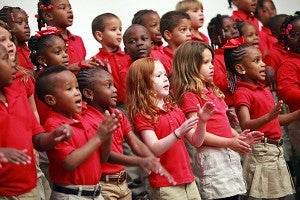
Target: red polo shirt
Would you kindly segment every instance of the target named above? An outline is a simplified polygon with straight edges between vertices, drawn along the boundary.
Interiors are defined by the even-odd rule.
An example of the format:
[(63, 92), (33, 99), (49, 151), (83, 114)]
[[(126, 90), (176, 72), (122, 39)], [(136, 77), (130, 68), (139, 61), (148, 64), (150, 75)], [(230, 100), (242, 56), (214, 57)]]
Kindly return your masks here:
[[(236, 111), (241, 105), (246, 106), (249, 110), (250, 115), (250, 119), (256, 119), (270, 112), (274, 108), (275, 104), (272, 94), (268, 87), (262, 84), (257, 85), (251, 84), (244, 82), (238, 82), (236, 87), (238, 87), (234, 95), (235, 107)], [(265, 137), (273, 139), (279, 139), (281, 136), (281, 130), (278, 118), (275, 118), (261, 127), (256, 130), (263, 132)]]
[[(159, 157), (161, 163), (166, 170), (171, 174), (178, 185), (183, 184), (190, 183), (194, 181), (195, 179), (191, 169), (190, 162), (190, 158), (186, 149), (183, 138), (179, 140), (163, 154)], [(145, 117), (141, 115), (137, 115), (134, 120), (135, 126), (138, 133), (139, 133), (143, 130), (153, 130), (156, 134), (157, 138), (160, 139), (164, 138), (170, 134), (182, 124), (186, 120), (184, 115), (182, 111), (178, 108), (169, 106), (168, 109), (159, 111), (159, 117), (157, 123), (152, 123), (148, 121)], [(148, 177), (151, 186), (155, 188), (167, 186), (173, 186), (169, 182), (165, 177), (155, 173), (151, 173)]]
[(154, 46), (150, 53), (150, 57), (156, 58), (157, 59), (161, 61), (164, 66), (165, 69), (167, 74), (170, 74), (171, 72), (172, 67), (171, 66), (171, 62), (169, 56), (166, 55), (164, 51), (164, 47), (162, 46)]
[(232, 14), (231, 18), (235, 21), (241, 21), (241, 22), (245, 21), (251, 23), (257, 30), (257, 31), (261, 30), (259, 28), (259, 21), (252, 13), (250, 14), (246, 14), (245, 12), (237, 10), (236, 10), (232, 12)]
[(194, 34), (191, 35), (191, 40), (193, 40), (203, 42), (207, 44), (209, 44), (209, 38), (204, 34), (200, 32), (199, 33), (202, 38), (203, 39), (201, 39)]
[[(131, 125), (125, 116), (123, 112), (121, 112), (122, 116), (120, 122), (120, 127), (113, 133), (112, 144), (112, 148), (111, 150), (118, 153), (123, 154), (123, 144), (124, 138), (132, 129), (131, 130)], [(102, 122), (104, 118), (104, 115), (94, 108), (94, 107), (87, 105), (87, 109), (83, 112), (83, 116), (92, 126), (95, 131), (96, 131), (98, 127)], [(114, 164), (106, 162), (101, 166), (102, 168), (102, 173), (107, 174), (112, 174), (117, 173), (125, 169), (123, 165)], [(110, 109), (110, 112), (114, 112), (114, 109)]]
[(234, 102), (233, 101), (233, 94), (230, 93), (228, 85), (228, 81), (226, 67), (224, 57), (224, 49), (218, 49), (214, 50), (214, 58), (213, 62), (214, 68), (214, 74), (213, 81), (216, 86), (220, 88), (220, 90), (224, 93), (225, 97), (225, 101), (228, 106), (233, 106)]
[(290, 111), (295, 111), (299, 109), (300, 109), (300, 54), (291, 52), (289, 50), (289, 54), (285, 59), (285, 60), (280, 66), (277, 71), (277, 89), (279, 97), (287, 104), (288, 104)]
[[(24, 92), (17, 91), (13, 88), (15, 83), (11, 86), (4, 88), (5, 95), (8, 105), (7, 107), (1, 100), (0, 103), (0, 125), (1, 129), (0, 134), (0, 147), (6, 147), (15, 148), (19, 150), (28, 149), (27, 155), (34, 159), (32, 137), (37, 134), (44, 132), (44, 129), (40, 126), (35, 117), (30, 106), (29, 106), (27, 97)], [(36, 167), (33, 159), (30, 164), (24, 165), (19, 165), (8, 163), (4, 163), (0, 169), (0, 196), (15, 196), (26, 193), (36, 187), (37, 179)]]
[(120, 46), (116, 52), (109, 52), (101, 48), (99, 50), (98, 54), (95, 55), (96, 58), (99, 59), (104, 62), (108, 62), (111, 68), (113, 80), (114, 80), (114, 84), (118, 91), (118, 103), (124, 103), (126, 99), (126, 75), (127, 75), (130, 64), (130, 57), (122, 51)]
[(278, 43), (274, 43), (276, 44), (273, 44), (271, 49), (269, 51), (268, 55), (266, 55), (266, 56), (263, 61), (264, 61), (267, 66), (272, 66), (275, 71), (276, 72), (279, 67), (284, 60), (288, 57), (288, 51), (284, 49), (284, 47)]
[(65, 41), (67, 48), (67, 52), (69, 56), (69, 63), (71, 64), (79, 62), (83, 60), (85, 60), (86, 54), (86, 50), (82, 39), (80, 36), (74, 35), (69, 31), (67, 31), (68, 37)]
[(202, 92), (207, 96), (208, 100), (205, 100), (195, 93), (191, 92), (185, 92), (183, 95), (180, 106), (184, 113), (187, 114), (191, 112), (197, 112), (197, 104), (200, 104), (200, 106), (203, 106), (207, 101), (215, 104), (216, 111), (214, 115), (207, 121), (206, 130), (211, 133), (216, 135), (219, 136), (227, 138), (231, 138), (233, 137), (231, 127), (226, 112), (227, 108), (228, 108), (224, 100), (219, 98), (214, 95), (211, 89), (208, 90), (206, 89)]
[(19, 61), (19, 65), (27, 69), (32, 70), (34, 66), (32, 62), (31, 62), (29, 57), (30, 53), (30, 49), (28, 47), (26, 43), (25, 46), (21, 48), (22, 47), (16, 46), (18, 61)]
[(100, 156), (99, 150), (96, 150), (87, 158), (74, 170), (69, 170), (65, 169), (62, 165), (63, 162), (67, 157), (70, 154), (75, 150), (85, 145), (95, 134), (95, 130), (78, 114), (74, 114), (74, 120), (68, 118), (58, 113), (51, 111), (49, 117), (45, 123), (44, 127), (48, 133), (53, 130), (64, 124), (68, 124), (72, 127), (73, 133), (72, 137), (68, 140), (60, 143), (54, 147), (54, 148), (47, 152), (48, 157), (49, 161), (49, 172), (51, 180), (53, 183), (65, 185), (94, 185), (98, 183), (101, 177)]

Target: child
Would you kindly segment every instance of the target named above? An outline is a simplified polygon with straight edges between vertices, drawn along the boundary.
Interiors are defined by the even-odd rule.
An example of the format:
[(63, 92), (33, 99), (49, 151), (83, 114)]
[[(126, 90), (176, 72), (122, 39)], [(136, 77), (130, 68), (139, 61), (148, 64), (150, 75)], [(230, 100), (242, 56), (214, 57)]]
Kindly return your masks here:
[(39, 99), (51, 107), (52, 111), (44, 125), (46, 130), (52, 130), (61, 124), (65, 123), (70, 125), (74, 133), (72, 138), (58, 145), (49, 151), (47, 153), (50, 162), (49, 171), (51, 179), (53, 183), (53, 191), (51, 195), (51, 199), (63, 199), (67, 198), (86, 199), (86, 198), (101, 199), (100, 191), (100, 187), (98, 183), (101, 176), (101, 167), (100, 163), (106, 160), (110, 148), (112, 132), (119, 127), (119, 113), (114, 113), (110, 114), (106, 111), (105, 118), (96, 131), (90, 126), (89, 122), (85, 121), (78, 113), (82, 111), (81, 96), (75, 75), (63, 66), (55, 66), (46, 69), (37, 77), (36, 84), (36, 89)]
[(179, 1), (176, 5), (176, 10), (179, 11), (185, 12), (190, 16), (191, 20), (191, 34), (192, 32), (191, 39), (193, 40), (197, 40), (209, 44), (209, 40), (207, 36), (200, 32), (199, 29), (200, 28), (203, 26), (204, 20), (203, 9), (203, 5), (200, 1), (196, 0), (181, 0), (183, 1)]
[(30, 51), (27, 45), (27, 41), (29, 40), (30, 34), (30, 28), (28, 24), (28, 16), (26, 12), (22, 9), (18, 7), (16, 7), (4, 6), (0, 11), (0, 20), (1, 20), (7, 23), (14, 31), (15, 39), (16, 39), (15, 43), (17, 48), (17, 58), (20, 66), (21, 66), (27, 69), (32, 70), (34, 65), (30, 62), (29, 57)]
[(178, 46), (184, 42), (191, 39), (191, 21), (190, 17), (187, 13), (180, 11), (170, 11), (166, 13), (161, 17), (160, 26), (160, 31), (164, 39), (168, 44), (167, 46), (163, 48), (165, 55), (164, 57), (158, 58), (161, 61), (167, 72), (168, 76), (171, 74), (172, 70), (172, 59), (175, 52)]
[(102, 61), (107, 62), (110, 68), (109, 70), (112, 74), (114, 80), (114, 84), (118, 91), (118, 105), (123, 105), (125, 101), (126, 85), (125, 81), (129, 65), (129, 59), (127, 55), (121, 50), (120, 45), (122, 38), (122, 24), (120, 19), (115, 15), (111, 13), (104, 13), (99, 15), (93, 19), (92, 26), (92, 32), (95, 39), (101, 44), (102, 48), (100, 48), (98, 53), (94, 57)]
[(229, 90), (226, 68), (224, 58), (224, 51), (223, 46), (227, 41), (229, 39), (235, 38), (239, 37), (239, 33), (237, 29), (236, 24), (233, 19), (226, 15), (222, 15), (218, 14), (216, 17), (212, 18), (207, 27), (209, 36), (211, 41), (211, 45), (214, 49), (214, 60), (213, 58), (214, 74), (213, 81), (215, 85), (221, 89), (225, 96), (225, 102), (229, 107), (233, 106), (233, 94)]
[(76, 71), (83, 67), (96, 67), (100, 64), (92, 58), (88, 60), (85, 60), (86, 54), (86, 50), (83, 42), (81, 36), (73, 35), (67, 28), (73, 24), (73, 13), (72, 8), (68, 0), (56, 1), (58, 0), (39, 0), (38, 5), (38, 14), (36, 15), (38, 24), (38, 29), (40, 30), (46, 25), (56, 27), (62, 31), (61, 35), (65, 42), (68, 49), (69, 61), (70, 65), (67, 67), (72, 71)]
[(132, 24), (134, 25), (129, 26), (124, 33), (123, 37), (124, 47), (125, 52), (129, 55), (131, 59), (131, 63), (130, 64), (136, 60), (142, 58), (149, 57), (151, 51), (153, 47), (153, 43), (149, 32), (144, 26), (137, 24)]
[[(159, 157), (162, 164), (173, 177), (177, 184), (175, 185), (170, 184), (166, 178), (153, 173), (148, 176), (152, 189), (151, 194), (153, 199), (201, 199), (195, 183), (195, 178), (191, 170), (189, 158), (184, 142), (183, 138), (187, 139), (194, 145), (198, 147), (202, 145), (205, 131), (205, 123), (214, 112), (214, 105), (210, 103), (206, 104), (202, 109), (198, 108), (198, 116), (190, 119), (186, 121), (183, 112), (171, 102), (169, 94), (169, 82), (164, 68), (161, 62), (153, 58), (148, 57), (137, 60), (130, 67), (127, 78), (127, 102), (129, 117), (134, 124), (135, 129), (141, 137), (143, 142), (148, 146), (155, 156)], [(197, 127), (193, 130), (194, 125)]]
[(264, 133), (264, 139), (259, 143), (252, 146), (252, 152), (244, 156), (243, 173), (247, 187), (247, 191), (246, 196), (265, 199), (281, 199), (294, 193), (294, 188), (292, 179), (283, 156), (282, 140), (281, 138), (282, 134), (280, 126), (300, 118), (300, 111), (295, 112), (283, 115), (278, 115), (283, 105), (281, 100), (276, 106), (271, 92), (263, 83), (265, 81), (266, 73), (265, 65), (262, 60), (262, 55), (260, 51), (252, 45), (236, 43), (236, 46), (233, 45), (225, 51), (225, 58), (226, 64), (231, 72), (239, 76), (239, 82), (231, 84), (237, 84), (237, 88), (234, 95), (235, 107), (236, 111), (242, 130), (248, 129), (260, 131)]
[(261, 32), (264, 32), (264, 36), (265, 34), (267, 36), (269, 40), (267, 45), (269, 49), (271, 49), (274, 43), (278, 42), (276, 41), (278, 40), (273, 37), (272, 38), (272, 33), (270, 29), (270, 19), (277, 15), (277, 13), (275, 5), (273, 1), (274, 0), (258, 0), (257, 3), (256, 11), (254, 13), (255, 17), (262, 23)]
[[(300, 97), (300, 92), (299, 81), (300, 79), (299, 74), (300, 64), (299, 66), (300, 54), (299, 42), (300, 22), (300, 11), (296, 11), (294, 15), (291, 15), (286, 18), (281, 27), (280, 41), (286, 49), (287, 55), (283, 61), (280, 65), (277, 71), (277, 86), (278, 96), (289, 106), (289, 110), (292, 112), (300, 109), (299, 101)], [(295, 157), (297, 160), (297, 167), (299, 167), (299, 161), (300, 152), (299, 143), (300, 139), (299, 137), (300, 123), (299, 119), (295, 121), (288, 125), (288, 132), (294, 152)], [(298, 180), (300, 176), (298, 171), (297, 173), (297, 187), (299, 184)]]
[[(140, 10), (136, 13), (135, 13), (133, 18), (132, 20), (132, 24), (138, 24), (142, 25), (149, 31), (151, 38), (152, 41), (154, 45), (154, 49), (152, 50), (159, 50), (161, 46), (162, 48), (163, 43), (162, 39), (162, 35), (160, 32), (160, 17), (156, 11), (152, 10), (144, 9), (145, 10)], [(153, 53), (153, 52), (154, 51), (150, 52)]]
[(43, 133), (44, 129), (38, 123), (27, 101), (28, 101), (25, 92), (17, 92), (12, 86), (17, 83), (13, 81), (14, 75), (16, 71), (13, 67), (13, 63), (9, 60), (8, 53), (4, 47), (0, 44), (0, 68), (1, 72), (0, 83), (0, 124), (2, 131), (0, 143), (1, 148), (0, 152), (2, 152), (6, 158), (8, 162), (3, 164), (0, 170), (1, 175), (0, 178), (0, 198), (9, 199), (40, 199), (37, 189), (37, 175), (35, 163), (30, 161), (33, 160), (33, 145), (38, 151), (43, 151), (51, 149), (60, 142), (67, 140), (71, 137), (72, 131), (68, 125), (64, 125), (49, 133)]
[(188, 119), (191, 119), (197, 115), (198, 105), (204, 106), (206, 102), (211, 102), (216, 106), (216, 111), (212, 117), (208, 120), (206, 125), (207, 131), (205, 136), (203, 146), (197, 147), (195, 155), (195, 162), (197, 166), (199, 175), (199, 189), (202, 199), (220, 199), (218, 198), (238, 199), (238, 195), (245, 193), (246, 191), (244, 180), (242, 176), (242, 167), (240, 163), (240, 157), (238, 153), (248, 153), (251, 149), (250, 144), (260, 141), (262, 137), (262, 133), (258, 132), (250, 132), (247, 130), (239, 134), (235, 130), (231, 128), (226, 114), (227, 106), (223, 99), (225, 95), (213, 84), (213, 64), (212, 66), (213, 51), (207, 44), (196, 41), (189, 41), (182, 44), (177, 50), (174, 56), (173, 63), (174, 70), (172, 77), (172, 85), (175, 99), (179, 102), (180, 106)]
[(272, 37), (277, 40), (277, 42), (273, 44), (272, 48), (270, 49), (268, 54), (263, 60), (267, 66), (269, 66), (273, 67), (274, 71), (276, 72), (282, 62), (288, 54), (286, 50), (283, 46), (284, 45), (280, 44), (278, 40), (281, 33), (280, 30), (281, 25), (285, 20), (288, 16), (289, 15), (283, 14), (279, 14), (281, 15), (277, 15), (270, 20), (270, 29), (272, 33)]
[[(109, 199), (113, 197), (117, 199), (131, 199), (131, 193), (126, 182), (126, 173), (123, 165), (133, 165), (140, 166), (148, 174), (152, 172), (156, 174), (161, 166), (158, 161), (147, 147), (136, 136), (131, 129), (131, 125), (123, 113), (121, 114), (120, 127), (113, 133), (112, 150), (109, 159), (109, 163), (102, 164), (102, 176), (101, 178), (102, 194), (105, 199)], [(91, 122), (95, 130), (97, 129), (98, 125), (103, 119), (105, 110), (109, 110), (111, 112), (117, 112), (114, 108), (116, 105), (117, 91), (113, 84), (113, 80), (110, 73), (101, 68), (94, 68), (90, 69), (81, 69), (77, 75), (79, 87), (83, 95), (83, 99), (88, 103), (87, 110), (84, 111), (83, 116), (86, 119)], [(137, 156), (129, 156), (123, 155), (123, 140), (125, 139)]]

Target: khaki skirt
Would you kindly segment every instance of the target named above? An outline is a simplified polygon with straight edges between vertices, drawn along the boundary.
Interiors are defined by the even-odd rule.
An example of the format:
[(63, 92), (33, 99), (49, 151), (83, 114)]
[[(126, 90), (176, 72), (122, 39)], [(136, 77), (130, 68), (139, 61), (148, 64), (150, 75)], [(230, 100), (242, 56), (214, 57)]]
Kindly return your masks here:
[(247, 195), (256, 198), (278, 198), (286, 196), (295, 193), (293, 182), (289, 171), (283, 156), (283, 150), (282, 146), (277, 146), (272, 144), (264, 143), (259, 143), (252, 146), (252, 153), (246, 154), (244, 158), (243, 167), (243, 175), (246, 182), (247, 191)]

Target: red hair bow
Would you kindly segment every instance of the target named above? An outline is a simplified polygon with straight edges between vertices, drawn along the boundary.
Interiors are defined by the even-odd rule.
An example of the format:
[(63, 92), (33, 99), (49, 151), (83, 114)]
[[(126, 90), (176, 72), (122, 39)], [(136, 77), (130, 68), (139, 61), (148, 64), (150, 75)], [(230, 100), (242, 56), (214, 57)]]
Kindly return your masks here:
[(225, 49), (231, 49), (236, 48), (241, 45), (245, 43), (244, 38), (242, 37), (238, 37), (240, 38), (228, 39), (226, 43), (223, 47)]
[(35, 36), (39, 38), (43, 36), (54, 34), (52, 35), (59, 35), (62, 31), (56, 28), (57, 27), (47, 26), (46, 29), (39, 31), (38, 30)]

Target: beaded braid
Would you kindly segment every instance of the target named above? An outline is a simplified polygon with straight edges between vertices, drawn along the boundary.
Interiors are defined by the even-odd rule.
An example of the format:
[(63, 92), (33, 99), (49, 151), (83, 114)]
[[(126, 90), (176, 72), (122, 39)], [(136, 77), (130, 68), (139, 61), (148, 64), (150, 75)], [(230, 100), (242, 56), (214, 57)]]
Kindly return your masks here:
[(288, 49), (288, 41), (289, 33), (291, 28), (290, 27), (291, 23), (296, 20), (300, 20), (300, 11), (296, 11), (293, 15), (288, 16), (282, 24), (280, 28), (279, 43), (280, 43), (285, 47), (283, 48)]
[(223, 22), (223, 19), (230, 17), (227, 15), (223, 15), (217, 14), (217, 16), (213, 18), (212, 18), (207, 27), (209, 38), (210, 36), (211, 42), (211, 47), (212, 45), (213, 49), (220, 48), (220, 42), (218, 43), (213, 42), (212, 38), (215, 36), (219, 36), (219, 35), (223, 28), (222, 26)]
[(143, 24), (143, 16), (149, 14), (154, 13), (152, 14), (157, 14), (157, 15), (159, 14), (155, 11), (151, 9), (143, 9), (145, 10), (140, 10), (136, 13), (135, 13), (133, 18), (132, 20), (132, 24)]
[(62, 37), (61, 35), (48, 34), (50, 35), (45, 35), (41, 37), (33, 36), (31, 36), (28, 42), (28, 46), (31, 51), (29, 58), (30, 58), (32, 63), (36, 66), (36, 71), (39, 71), (43, 66), (38, 62), (38, 58), (43, 51), (49, 46), (49, 42), (50, 42), (50, 44), (53, 39), (53, 37), (59, 37), (63, 38)]
[(46, 7), (51, 5), (51, 0), (39, 0), (38, 4), (37, 5), (37, 12), (38, 12), (36, 16), (35, 16), (37, 19), (38, 26), (38, 30), (39, 30), (43, 29), (41, 28), (45, 26), (46, 22), (46, 21), (43, 16), (44, 12), (45, 11), (41, 8), (43, 4), (43, 6), (47, 6)]
[(242, 44), (236, 48), (230, 49), (225, 49), (224, 53), (224, 57), (225, 63), (227, 70), (228, 84), (229, 90), (232, 94), (234, 93), (236, 89), (236, 85), (239, 75), (235, 68), (235, 65), (241, 62), (247, 52), (246, 51), (247, 48), (253, 46), (250, 44)]
[(14, 22), (15, 20), (14, 21), (13, 10), (16, 9), (24, 11), (21, 8), (17, 7), (3, 6), (3, 7), (0, 11), (0, 20), (1, 20), (7, 23)]

